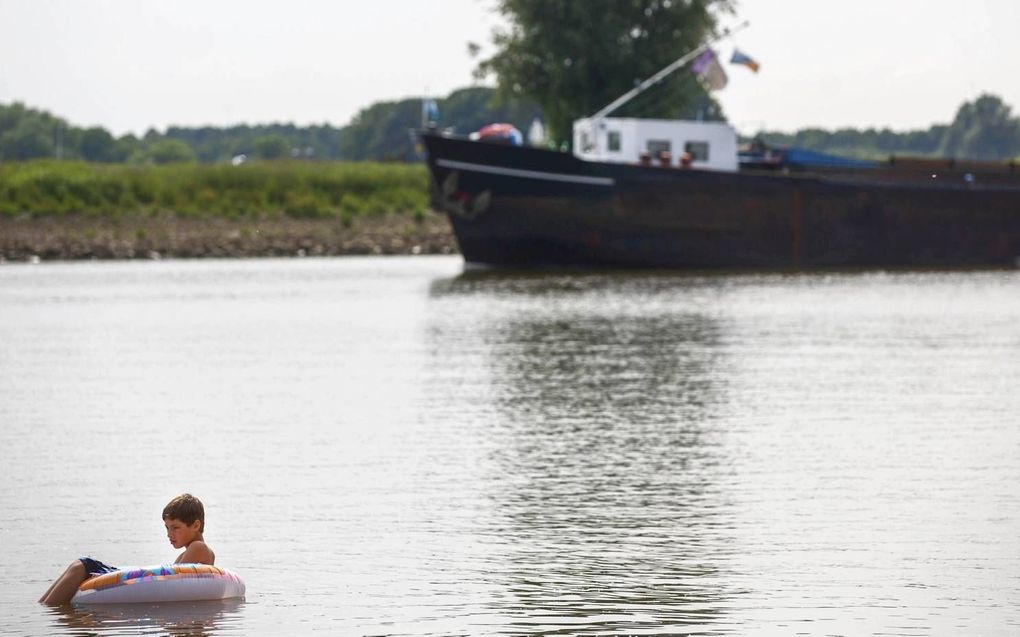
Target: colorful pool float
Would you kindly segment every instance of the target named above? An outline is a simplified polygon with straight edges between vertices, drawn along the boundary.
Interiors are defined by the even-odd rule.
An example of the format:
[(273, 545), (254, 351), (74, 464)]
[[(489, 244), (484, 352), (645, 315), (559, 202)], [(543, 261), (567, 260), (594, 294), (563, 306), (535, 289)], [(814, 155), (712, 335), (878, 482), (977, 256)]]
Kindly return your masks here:
[(224, 568), (203, 564), (171, 564), (146, 567), (122, 569), (91, 578), (82, 583), (72, 600), (72, 604), (110, 604), (216, 600), (243, 597), (245, 593), (245, 584), (238, 575)]

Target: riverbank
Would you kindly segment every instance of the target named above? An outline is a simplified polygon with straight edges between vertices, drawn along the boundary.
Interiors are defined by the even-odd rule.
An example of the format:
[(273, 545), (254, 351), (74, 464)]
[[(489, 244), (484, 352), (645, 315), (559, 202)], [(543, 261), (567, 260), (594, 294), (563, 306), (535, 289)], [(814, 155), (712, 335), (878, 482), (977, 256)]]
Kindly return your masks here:
[(169, 215), (115, 218), (75, 215), (36, 217), (0, 217), (0, 262), (48, 260), (196, 258), (393, 254), (450, 254), (458, 251), (447, 219), (434, 213), (409, 215), (392, 213), (360, 216), (346, 220), (331, 218), (304, 219), (281, 216), (259, 219), (197, 218)]
[(234, 257), (307, 255), (408, 254), (441, 254), (457, 252), (455, 241), (446, 219), (428, 211), (428, 178), (423, 164), (355, 162), (256, 162), (239, 166), (187, 164), (141, 166), (52, 161), (0, 162), (0, 260), (41, 260)]

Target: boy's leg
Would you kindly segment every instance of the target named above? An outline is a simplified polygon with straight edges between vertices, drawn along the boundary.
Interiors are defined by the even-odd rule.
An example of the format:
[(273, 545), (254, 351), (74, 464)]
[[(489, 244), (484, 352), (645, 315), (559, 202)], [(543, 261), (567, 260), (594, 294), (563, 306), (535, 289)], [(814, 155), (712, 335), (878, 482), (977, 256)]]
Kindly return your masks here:
[(89, 577), (81, 560), (75, 560), (49, 588), (38, 601), (41, 603), (51, 605), (60, 605), (69, 603), (77, 591), (79, 586)]
[(46, 591), (41, 597), (38, 601), (43, 604), (44, 601), (50, 594), (56, 586), (57, 584), (63, 576), (63, 574), (55, 580), (51, 584)]

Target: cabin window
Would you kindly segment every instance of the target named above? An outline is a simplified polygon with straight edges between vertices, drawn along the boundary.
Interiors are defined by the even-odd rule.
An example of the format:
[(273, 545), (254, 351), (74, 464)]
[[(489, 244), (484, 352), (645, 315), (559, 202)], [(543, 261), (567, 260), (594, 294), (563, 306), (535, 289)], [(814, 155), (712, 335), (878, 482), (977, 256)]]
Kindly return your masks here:
[(608, 150), (611, 152), (619, 152), (621, 147), (621, 136), (619, 131), (609, 131), (608, 136)]
[(671, 144), (669, 140), (648, 140), (646, 144), (646, 148), (650, 156), (657, 157), (663, 152), (670, 153), (671, 151)]
[(690, 156), (693, 161), (709, 161), (709, 142), (691, 142), (685, 142), (684, 151)]
[(594, 148), (589, 135), (588, 132), (582, 132), (581, 137), (581, 145), (582, 151), (587, 153), (592, 151)]

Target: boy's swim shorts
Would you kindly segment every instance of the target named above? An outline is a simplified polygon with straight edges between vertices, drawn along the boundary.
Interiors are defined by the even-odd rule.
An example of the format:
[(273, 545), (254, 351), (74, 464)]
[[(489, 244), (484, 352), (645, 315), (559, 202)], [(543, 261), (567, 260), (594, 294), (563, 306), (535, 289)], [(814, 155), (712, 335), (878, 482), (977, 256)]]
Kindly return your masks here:
[(117, 568), (103, 563), (90, 557), (83, 557), (79, 559), (85, 567), (87, 573), (91, 576), (96, 576), (118, 570)]

